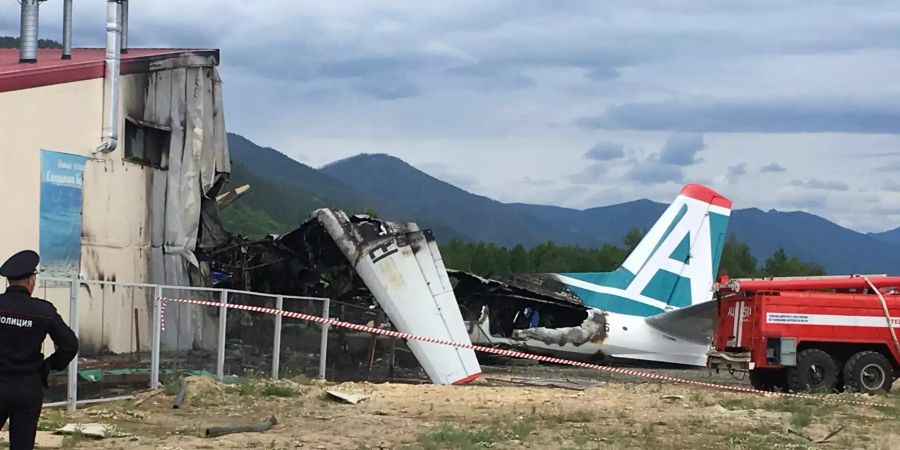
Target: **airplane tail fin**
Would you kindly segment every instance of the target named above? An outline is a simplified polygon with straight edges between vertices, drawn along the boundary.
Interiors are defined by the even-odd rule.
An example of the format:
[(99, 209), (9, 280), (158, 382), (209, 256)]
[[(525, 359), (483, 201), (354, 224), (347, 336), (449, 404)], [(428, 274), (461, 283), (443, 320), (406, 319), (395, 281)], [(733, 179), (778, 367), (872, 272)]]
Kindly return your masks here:
[(618, 269), (608, 273), (560, 274), (560, 280), (578, 294), (587, 305), (608, 311), (633, 315), (650, 316), (667, 310), (689, 306), (707, 301), (711, 298), (711, 289), (719, 268), (732, 206), (731, 201), (707, 187), (699, 184), (687, 184)]

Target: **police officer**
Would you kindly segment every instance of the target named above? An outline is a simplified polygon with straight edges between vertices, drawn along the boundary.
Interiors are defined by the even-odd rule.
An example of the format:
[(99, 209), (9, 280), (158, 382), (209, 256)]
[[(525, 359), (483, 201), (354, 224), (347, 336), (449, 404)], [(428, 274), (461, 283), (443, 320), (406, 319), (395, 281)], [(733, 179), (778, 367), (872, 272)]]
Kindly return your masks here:
[[(27, 250), (13, 255), (0, 268), (0, 276), (7, 278), (9, 286), (4, 294), (0, 295), (0, 429), (9, 418), (10, 450), (33, 450), (38, 420), (41, 413), (44, 391), (49, 370), (63, 370), (77, 353), (78, 341), (74, 333), (63, 321), (52, 304), (44, 300), (30, 297), (36, 286), (36, 272), (40, 256), (33, 251)], [(45, 360), (40, 350), (48, 333), (55, 345), (56, 351)]]

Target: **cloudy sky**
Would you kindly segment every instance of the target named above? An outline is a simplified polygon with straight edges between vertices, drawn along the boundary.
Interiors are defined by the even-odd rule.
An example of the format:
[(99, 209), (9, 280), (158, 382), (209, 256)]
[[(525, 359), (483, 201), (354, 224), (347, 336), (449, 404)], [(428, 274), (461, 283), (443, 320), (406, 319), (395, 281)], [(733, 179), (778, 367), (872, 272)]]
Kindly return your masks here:
[[(750, 2), (692, 1), (340, 1), (153, 0), (131, 2), (130, 39), (133, 46), (213, 47), (221, 49), (228, 129), (315, 166), (359, 153), (390, 153), (467, 190), (506, 201), (521, 201), (584, 208), (640, 198), (669, 201), (686, 181), (706, 182), (735, 201), (737, 207), (809, 211), (862, 231), (883, 231), (900, 225), (900, 2), (759, 0)], [(75, 46), (103, 45), (104, 1), (76, 1)], [(41, 7), (41, 37), (60, 39), (62, 0), (50, 0)], [(18, 35), (18, 3), (12, 0), (0, 0), (0, 34)]]

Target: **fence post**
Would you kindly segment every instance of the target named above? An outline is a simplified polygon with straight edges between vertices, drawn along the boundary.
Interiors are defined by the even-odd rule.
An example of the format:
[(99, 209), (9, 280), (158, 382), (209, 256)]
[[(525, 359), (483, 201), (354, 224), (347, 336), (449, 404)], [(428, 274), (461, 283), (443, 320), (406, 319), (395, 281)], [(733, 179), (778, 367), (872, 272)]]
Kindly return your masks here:
[(220, 291), (220, 308), (219, 325), (217, 363), (216, 370), (217, 378), (220, 382), (224, 381), (224, 366), (225, 360), (226, 338), (227, 319), (228, 289)]
[[(283, 316), (280, 314), (276, 314), (275, 319), (274, 339), (273, 348), (272, 377), (275, 381), (279, 379), (280, 367), (281, 342), (282, 334), (282, 322)], [(276, 309), (280, 311), (283, 310), (283, 296), (276, 296)]]
[[(67, 395), (67, 408), (69, 412), (75, 412), (77, 405), (77, 392), (78, 370), (78, 355), (76, 355), (69, 364), (68, 368)], [(76, 279), (72, 279), (70, 289), (70, 300), (69, 325), (77, 337), (79, 334), (79, 312), (78, 305), (79, 301), (80, 282)]]
[(153, 305), (153, 319), (151, 329), (152, 334), (151, 345), (151, 366), (150, 389), (159, 389), (160, 373), (160, 357), (161, 335), (162, 309), (162, 286), (156, 286), (155, 289)]
[[(321, 336), (319, 371), (319, 379), (326, 380), (326, 367), (327, 355), (329, 324), (323, 324)], [(330, 299), (325, 298), (323, 306), (323, 313), (322, 317), (326, 319), (330, 319)]]

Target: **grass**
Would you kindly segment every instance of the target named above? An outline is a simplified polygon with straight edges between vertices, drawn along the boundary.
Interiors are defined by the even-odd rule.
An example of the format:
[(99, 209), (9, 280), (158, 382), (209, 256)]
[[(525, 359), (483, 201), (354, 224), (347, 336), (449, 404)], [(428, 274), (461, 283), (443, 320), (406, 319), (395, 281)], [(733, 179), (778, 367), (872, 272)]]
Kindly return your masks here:
[(886, 416), (892, 419), (900, 419), (900, 396), (894, 395), (892, 396), (893, 398), (886, 396), (887, 395), (878, 397), (878, 402), (887, 404), (887, 406), (875, 406), (874, 408)]
[(65, 425), (64, 423), (55, 419), (48, 419), (39, 421), (37, 428), (40, 431), (55, 431), (61, 428)]
[[(276, 381), (256, 378), (242, 378), (230, 388), (240, 396), (245, 397), (268, 397), (291, 398), (299, 396), (303, 392), (292, 386), (280, 384)], [(299, 377), (290, 381), (299, 384), (304, 384), (300, 382), (312, 383), (311, 379), (304, 377)]]
[(88, 440), (89, 438), (80, 432), (76, 432), (64, 437), (62, 448), (76, 448), (82, 443)]
[(723, 442), (728, 448), (752, 450), (767, 450), (775, 448), (785, 448), (800, 449), (813, 448), (810, 446), (799, 442), (796, 437), (785, 435), (779, 432), (779, 428), (772, 426), (762, 426), (732, 433), (725, 436)]
[(301, 374), (293, 377), (288, 380), (301, 385), (308, 386), (313, 385), (316, 380), (305, 375)]
[(746, 409), (754, 409), (755, 405), (753, 403), (750, 399), (742, 398), (727, 398), (716, 401), (716, 403), (723, 407), (731, 410)]
[(180, 379), (173, 379), (163, 384), (165, 395), (173, 396), (177, 395), (180, 391)]
[(791, 425), (802, 428), (809, 426), (812, 423), (813, 411), (812, 407), (800, 407), (792, 413)]
[(427, 450), (434, 449), (458, 449), (462, 450), (492, 447), (497, 443), (513, 440), (524, 442), (528, 440), (539, 427), (535, 416), (525, 416), (512, 418), (500, 418), (488, 424), (480, 426), (444, 422), (436, 428), (425, 432), (418, 435), (418, 442), (421, 447)]
[(511, 429), (514, 439), (521, 440), (525, 440), (535, 431), (537, 427), (533, 419), (529, 418), (528, 419), (518, 420), (512, 423)]
[(547, 422), (566, 423), (590, 423), (597, 419), (598, 412), (586, 409), (577, 409), (565, 410), (561, 409), (556, 411), (544, 411), (540, 413), (540, 419)]
[(487, 427), (474, 429), (463, 429), (459, 425), (444, 423), (435, 430), (423, 433), (418, 436), (418, 443), (426, 450), (448, 449), (471, 450), (489, 447), (496, 443), (500, 438), (496, 430)]
[(782, 398), (781, 400), (774, 403), (768, 407), (773, 410), (791, 413), (791, 425), (800, 428), (808, 427), (812, 422), (814, 417), (827, 415), (833, 413), (837, 408), (836, 406), (827, 404), (820, 401), (806, 399), (788, 398)]
[(270, 384), (265, 386), (262, 390), (261, 394), (264, 396), (286, 398), (290, 398), (295, 397), (300, 394), (298, 391), (292, 388), (284, 386)]

